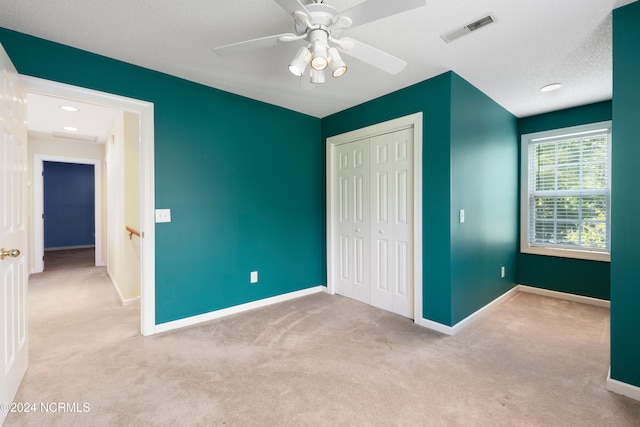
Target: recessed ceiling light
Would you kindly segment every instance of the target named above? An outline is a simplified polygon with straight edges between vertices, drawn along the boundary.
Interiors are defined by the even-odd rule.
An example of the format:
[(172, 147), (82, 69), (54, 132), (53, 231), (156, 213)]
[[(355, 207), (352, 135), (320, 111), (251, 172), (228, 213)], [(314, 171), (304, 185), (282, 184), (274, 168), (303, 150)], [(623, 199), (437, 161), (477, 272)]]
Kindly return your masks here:
[(542, 92), (549, 92), (554, 91), (560, 88), (561, 88), (562, 84), (558, 83), (554, 83), (542, 87), (540, 90)]
[(79, 111), (79, 109), (75, 107), (68, 105), (64, 105), (60, 106), (60, 108), (65, 111), (71, 112), (75, 112)]
[(71, 132), (77, 132), (78, 130), (77, 128), (70, 126), (66, 126), (65, 125), (64, 130)]

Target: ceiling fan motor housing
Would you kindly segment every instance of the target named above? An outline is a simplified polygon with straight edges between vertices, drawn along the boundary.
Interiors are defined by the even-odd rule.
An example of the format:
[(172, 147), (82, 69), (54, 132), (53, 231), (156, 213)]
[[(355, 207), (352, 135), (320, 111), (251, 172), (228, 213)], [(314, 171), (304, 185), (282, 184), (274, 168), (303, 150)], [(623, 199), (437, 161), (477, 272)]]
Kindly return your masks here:
[(318, 2), (320, 3), (312, 3), (305, 6), (310, 15), (307, 20), (306, 14), (295, 14), (295, 30), (298, 35), (301, 35), (305, 33), (310, 29), (328, 27), (334, 24), (333, 17), (338, 13), (336, 8), (327, 4)]

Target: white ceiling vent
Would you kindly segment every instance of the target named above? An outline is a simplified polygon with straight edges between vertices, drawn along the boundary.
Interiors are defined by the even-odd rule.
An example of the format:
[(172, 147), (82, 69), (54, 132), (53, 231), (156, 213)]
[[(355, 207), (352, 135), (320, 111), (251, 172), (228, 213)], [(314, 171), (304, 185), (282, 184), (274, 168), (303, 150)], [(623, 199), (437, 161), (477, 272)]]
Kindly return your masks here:
[(440, 36), (446, 43), (450, 43), (452, 41), (472, 32), (477, 30), (494, 22), (494, 18), (490, 15), (488, 15), (471, 23), (459, 29), (454, 30), (448, 33)]

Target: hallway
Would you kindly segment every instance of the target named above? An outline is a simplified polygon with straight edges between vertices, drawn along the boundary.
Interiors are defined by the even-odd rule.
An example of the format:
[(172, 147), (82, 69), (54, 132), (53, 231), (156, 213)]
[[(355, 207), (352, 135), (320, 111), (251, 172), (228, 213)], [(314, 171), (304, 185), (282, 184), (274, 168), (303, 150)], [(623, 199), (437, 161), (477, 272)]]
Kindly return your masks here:
[[(45, 252), (45, 272), (31, 275), (29, 282), (29, 368), (14, 402), (72, 403), (78, 402), (81, 411), (83, 402), (89, 398), (91, 391), (87, 386), (94, 387), (98, 384), (87, 384), (82, 371), (99, 369), (95, 364), (100, 364), (106, 351), (117, 351), (117, 345), (126, 339), (139, 336), (139, 309), (137, 305), (122, 306), (106, 272), (106, 267), (94, 267), (94, 249), (61, 250)], [(15, 415), (10, 413), (4, 425), (50, 425), (56, 422), (71, 425), (86, 423), (77, 415), (67, 413), (62, 415), (46, 414), (19, 414), (25, 417), (16, 419)]]

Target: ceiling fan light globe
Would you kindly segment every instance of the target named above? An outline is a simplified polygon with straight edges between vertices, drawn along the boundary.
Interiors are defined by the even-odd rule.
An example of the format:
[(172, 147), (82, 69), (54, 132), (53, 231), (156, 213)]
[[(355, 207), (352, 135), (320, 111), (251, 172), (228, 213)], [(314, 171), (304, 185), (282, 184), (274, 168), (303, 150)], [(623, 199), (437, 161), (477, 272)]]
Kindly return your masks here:
[(326, 57), (321, 56), (317, 56), (312, 59), (311, 64), (312, 68), (318, 71), (321, 71), (327, 68), (328, 64), (328, 61)]
[(294, 58), (290, 63), (289, 68), (290, 72), (300, 78), (304, 73), (305, 69), (311, 58), (311, 53), (307, 47), (301, 47)]
[(301, 78), (304, 73), (304, 69), (302, 69), (292, 64), (288, 66), (290, 72), (296, 76)]
[(338, 78), (342, 76), (347, 72), (347, 68), (346, 65), (343, 65), (333, 70), (332, 75), (334, 78)]
[(312, 68), (311, 73), (310, 80), (312, 84), (321, 84), (325, 83), (325, 76), (324, 71), (319, 71)]
[(347, 70), (347, 66), (342, 59), (338, 51), (334, 46), (328, 50), (329, 58), (330, 69), (333, 77), (338, 78), (345, 74)]

